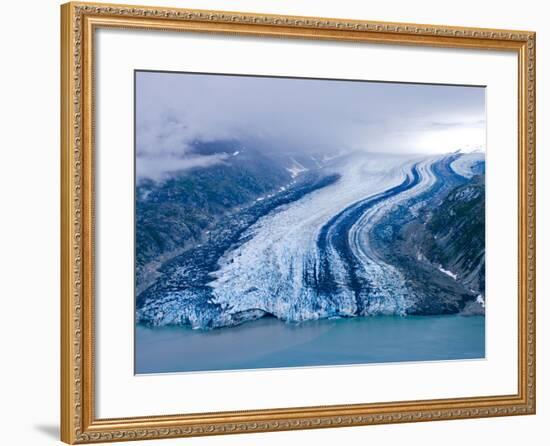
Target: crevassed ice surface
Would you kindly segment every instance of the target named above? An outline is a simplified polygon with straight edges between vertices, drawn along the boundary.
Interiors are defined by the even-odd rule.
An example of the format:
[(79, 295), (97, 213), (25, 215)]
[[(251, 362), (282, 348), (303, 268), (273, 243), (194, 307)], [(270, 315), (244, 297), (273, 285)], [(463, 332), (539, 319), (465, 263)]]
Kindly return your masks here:
[[(214, 280), (209, 284), (213, 289), (214, 302), (231, 312), (240, 312), (252, 309), (260, 309), (283, 319), (296, 321), (331, 316), (356, 314), (358, 305), (354, 290), (350, 288), (346, 262), (333, 246), (329, 245), (325, 252), (320, 252), (318, 241), (321, 230), (333, 217), (351, 206), (399, 185), (407, 178), (415, 164), (419, 164), (420, 180), (413, 188), (382, 201), (369, 208), (353, 226), (349, 236), (353, 253), (362, 267), (361, 276), (370, 282), (372, 291), (368, 307), (363, 310), (363, 314), (385, 313), (390, 314), (404, 313), (410, 301), (400, 273), (390, 265), (378, 261), (369, 246), (367, 234), (377, 219), (388, 208), (429, 187), (434, 182), (430, 168), (433, 158), (375, 155), (367, 157), (347, 157), (327, 169), (339, 172), (342, 176), (339, 182), (310, 194), (298, 201), (263, 217), (243, 234), (244, 243), (224, 255), (219, 261), (220, 269), (213, 273)], [(330, 270), (338, 289), (323, 291), (323, 283), (308, 280), (308, 276), (321, 270), (322, 255), (326, 255)], [(327, 230), (334, 232), (338, 230), (338, 221)], [(347, 218), (344, 212), (340, 220)]]

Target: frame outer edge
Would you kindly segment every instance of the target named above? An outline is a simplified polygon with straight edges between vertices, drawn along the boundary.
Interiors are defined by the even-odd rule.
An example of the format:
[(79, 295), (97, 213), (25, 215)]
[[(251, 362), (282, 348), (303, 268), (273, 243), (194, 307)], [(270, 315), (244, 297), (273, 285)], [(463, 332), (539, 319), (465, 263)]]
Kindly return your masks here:
[(529, 272), (527, 283), (528, 289), (528, 314), (526, 318), (527, 325), (526, 329), (528, 346), (527, 357), (528, 403), (530, 414), (536, 414), (536, 297), (536, 46), (536, 33), (532, 32), (527, 44), (527, 83), (528, 94), (526, 107), (528, 127), (527, 129), (528, 171), (530, 177), (527, 184), (528, 206), (526, 212), (530, 220), (526, 231), (529, 238), (529, 253), (526, 261)]
[(525, 43), (522, 47), (518, 56), (519, 68), (519, 107), (518, 111), (519, 129), (519, 151), (518, 155), (519, 165), (518, 185), (520, 190), (518, 195), (519, 203), (518, 221), (519, 229), (518, 239), (519, 245), (519, 294), (520, 298), (518, 315), (519, 339), (519, 366), (518, 387), (525, 404), (527, 414), (536, 414), (536, 325), (535, 321), (536, 291), (535, 269), (536, 261), (535, 245), (536, 235), (536, 203), (535, 199), (536, 181), (536, 70), (535, 64), (536, 58), (536, 36), (534, 32), (529, 34)]
[(60, 293), (61, 303), (61, 362), (60, 366), (61, 374), (60, 390), (61, 394), (60, 415), (60, 440), (71, 445), (76, 442), (75, 427), (75, 407), (78, 391), (79, 382), (75, 372), (74, 361), (75, 357), (79, 355), (77, 343), (74, 334), (75, 321), (79, 320), (75, 313), (74, 289), (72, 281), (74, 273), (73, 266), (74, 258), (73, 254), (75, 246), (73, 236), (75, 223), (72, 214), (75, 210), (76, 205), (72, 189), (73, 185), (73, 143), (75, 134), (73, 117), (74, 113), (74, 103), (71, 99), (75, 90), (74, 84), (75, 74), (72, 69), (73, 63), (72, 58), (74, 46), (73, 4), (67, 3), (60, 6), (61, 41), (60, 62), (61, 66), (60, 91), (60, 162), (61, 176), (60, 180), (61, 210), (60, 221), (61, 263), (60, 267), (61, 279)]
[[(391, 23), (209, 11), (71, 2), (61, 6), (61, 440), (68, 444), (170, 438), (252, 432), (264, 432), (331, 427), (519, 415), (535, 413), (535, 36), (534, 32), (466, 28), (436, 25), (395, 24)], [(267, 412), (267, 418), (259, 420), (247, 419), (245, 412), (233, 412), (234, 417), (218, 420), (198, 419), (184, 423), (180, 415), (164, 421), (161, 416), (151, 416), (141, 420), (124, 418), (109, 420), (95, 420), (93, 414), (93, 392), (86, 369), (91, 359), (90, 326), (82, 312), (88, 312), (92, 289), (84, 285), (83, 262), (87, 262), (87, 232), (91, 223), (85, 214), (87, 196), (86, 187), (90, 186), (86, 168), (91, 140), (85, 141), (89, 117), (86, 74), (85, 22), (92, 16), (108, 17), (111, 21), (153, 20), (158, 23), (171, 21), (197, 25), (194, 30), (208, 28), (208, 32), (234, 33), (228, 28), (236, 27), (237, 33), (256, 25), (267, 31), (265, 35), (290, 33), (293, 29), (309, 30), (293, 37), (320, 38), (314, 30), (319, 29), (333, 40), (345, 40), (348, 33), (365, 32), (374, 39), (361, 39), (383, 43), (392, 36), (403, 44), (409, 43), (435, 46), (504, 49), (518, 52), (520, 65), (520, 125), (522, 134), (519, 140), (521, 189), (520, 237), (523, 241), (520, 321), (519, 395), (502, 396), (502, 402), (480, 401), (452, 407), (433, 407), (435, 401), (421, 401), (411, 409), (401, 406), (389, 411), (371, 411), (365, 408), (355, 413), (313, 414), (296, 412), (282, 417)], [(155, 23), (154, 29), (164, 29)]]

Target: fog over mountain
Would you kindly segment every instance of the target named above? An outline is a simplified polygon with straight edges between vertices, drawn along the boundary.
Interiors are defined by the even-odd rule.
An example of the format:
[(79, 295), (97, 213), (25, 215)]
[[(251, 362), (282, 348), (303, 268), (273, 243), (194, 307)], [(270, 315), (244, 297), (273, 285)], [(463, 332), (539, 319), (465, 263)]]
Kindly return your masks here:
[(145, 72), (136, 72), (136, 128), (137, 178), (161, 179), (167, 173), (222, 163), (228, 154), (200, 154), (194, 152), (194, 143), (229, 140), (267, 152), (331, 154), (343, 150), (347, 151), (360, 150), (372, 152), (425, 153), (431, 154), (485, 148), (485, 88), (478, 87), (281, 78)]

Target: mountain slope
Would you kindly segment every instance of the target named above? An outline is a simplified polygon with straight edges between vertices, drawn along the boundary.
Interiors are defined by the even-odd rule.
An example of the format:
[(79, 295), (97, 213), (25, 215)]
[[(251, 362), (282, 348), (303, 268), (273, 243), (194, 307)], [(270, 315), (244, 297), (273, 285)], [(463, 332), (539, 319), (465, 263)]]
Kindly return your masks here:
[(274, 162), (260, 153), (249, 150), (244, 151), (237, 142), (221, 142), (219, 143), (197, 144), (196, 152), (202, 154), (227, 153), (229, 157), (222, 163), (206, 168), (196, 168), (179, 175), (172, 176), (161, 182), (149, 180), (139, 180), (136, 190), (136, 286), (139, 292), (154, 276), (159, 264), (202, 241), (207, 230), (225, 214), (233, 212), (236, 207), (252, 202), (258, 197), (277, 190), (291, 181), (291, 176), (284, 166)]

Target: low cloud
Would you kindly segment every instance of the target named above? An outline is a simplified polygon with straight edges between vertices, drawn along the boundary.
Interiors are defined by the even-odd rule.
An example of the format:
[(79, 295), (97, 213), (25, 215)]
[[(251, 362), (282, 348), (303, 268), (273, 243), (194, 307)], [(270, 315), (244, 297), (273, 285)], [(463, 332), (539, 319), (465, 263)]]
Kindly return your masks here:
[(164, 111), (158, 115), (148, 116), (146, 120), (141, 121), (136, 130), (136, 174), (138, 179), (148, 178), (156, 181), (160, 181), (175, 173), (198, 167), (208, 167), (222, 162), (228, 156), (224, 154), (202, 155), (193, 153), (192, 142), (203, 139), (202, 135), (192, 128), (185, 124), (175, 112)]
[(228, 157), (224, 154), (204, 156), (198, 156), (192, 155), (182, 157), (173, 155), (143, 156), (139, 158), (139, 161), (136, 166), (136, 174), (138, 179), (150, 179), (156, 181), (161, 181), (172, 175), (192, 168), (203, 167), (207, 167), (221, 163)]

